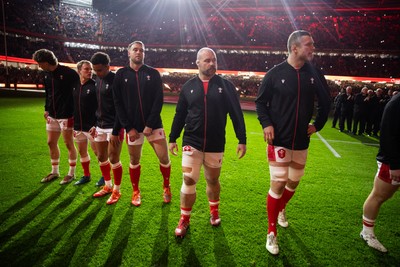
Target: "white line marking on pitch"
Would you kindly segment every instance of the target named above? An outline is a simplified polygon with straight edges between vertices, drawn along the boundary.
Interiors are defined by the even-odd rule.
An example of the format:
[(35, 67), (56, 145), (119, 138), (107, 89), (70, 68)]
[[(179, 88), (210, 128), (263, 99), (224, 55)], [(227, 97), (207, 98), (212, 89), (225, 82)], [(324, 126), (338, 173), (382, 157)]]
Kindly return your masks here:
[[(336, 151), (328, 142), (328, 141), (330, 142), (343, 143), (348, 144), (365, 145), (374, 146), (378, 147), (380, 145), (376, 143), (365, 143), (355, 142), (340, 140), (327, 140), (322, 137), (318, 131), (317, 133), (318, 139), (317, 138), (311, 138), (311, 140), (319, 140), (317, 139), (321, 140), (333, 154), (335, 157), (340, 158), (341, 158), (340, 154), (336, 152)], [(262, 135), (262, 133), (256, 132), (250, 132), (250, 134)]]
[[(342, 143), (349, 144), (366, 145), (372, 146), (379, 147), (379, 143), (369, 143), (359, 142), (355, 142), (340, 140), (327, 140), (325, 141), (331, 142)], [(311, 140), (318, 140), (315, 138), (311, 138)]]
[(329, 143), (321, 136), (319, 132), (316, 133), (319, 138), (327, 147), (333, 154), (335, 157), (339, 158), (341, 157)]

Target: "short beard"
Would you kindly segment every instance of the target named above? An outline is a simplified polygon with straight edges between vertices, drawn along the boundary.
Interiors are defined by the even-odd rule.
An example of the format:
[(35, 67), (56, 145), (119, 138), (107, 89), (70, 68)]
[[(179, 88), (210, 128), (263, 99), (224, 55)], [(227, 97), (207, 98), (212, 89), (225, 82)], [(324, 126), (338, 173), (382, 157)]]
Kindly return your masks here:
[(203, 75), (209, 77), (213, 76), (216, 72), (216, 69), (215, 68), (211, 68), (207, 70), (202, 72)]
[(129, 60), (134, 64), (139, 65), (139, 64), (143, 64), (145, 62), (142, 60), (138, 61), (134, 59)]

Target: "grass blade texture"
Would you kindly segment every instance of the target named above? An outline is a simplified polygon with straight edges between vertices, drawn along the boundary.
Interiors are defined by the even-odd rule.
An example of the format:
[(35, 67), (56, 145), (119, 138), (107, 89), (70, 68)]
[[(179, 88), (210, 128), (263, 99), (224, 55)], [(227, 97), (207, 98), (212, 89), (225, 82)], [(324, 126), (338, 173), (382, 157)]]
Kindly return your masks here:
[[(44, 98), (0, 98), (0, 155), (1, 159), (0, 168), (1, 181), (0, 194), (0, 261), (3, 266), (398, 266), (400, 262), (400, 211), (399, 206), (400, 194), (396, 195), (382, 206), (375, 231), (379, 239), (390, 251), (386, 254), (382, 254), (368, 247), (359, 237), (362, 226), (362, 206), (372, 187), (377, 166), (375, 158), (378, 148), (378, 139), (348, 135), (332, 128), (330, 120), (320, 134), (312, 136), (305, 175), (287, 208), (287, 214), (290, 226), (286, 229), (278, 228), (280, 255), (271, 256), (265, 248), (267, 222), (265, 198), (269, 187), (269, 173), (261, 127), (254, 112), (245, 112), (248, 141), (247, 155), (239, 161), (236, 155), (237, 140), (230, 121), (227, 126), (227, 140), (221, 178), (221, 195), (220, 214), (223, 222), (219, 228), (211, 227), (209, 221), (209, 209), (205, 191), (205, 179), (201, 176), (197, 188), (197, 200), (193, 208), (190, 227), (185, 239), (175, 239), (174, 232), (180, 216), (179, 195), (182, 182), (181, 156), (171, 156), (172, 165), (171, 184), (173, 197), (171, 204), (165, 205), (162, 201), (162, 180), (156, 156), (147, 142), (143, 145), (141, 187), (142, 205), (138, 208), (131, 205), (132, 188), (128, 173), (129, 159), (125, 143), (121, 155), (124, 172), (121, 188), (122, 197), (116, 205), (106, 205), (107, 198), (95, 199), (91, 196), (97, 189), (94, 184), (101, 175), (97, 160), (90, 150), (92, 182), (81, 186), (59, 185), (60, 179), (42, 185), (39, 180), (50, 172), (50, 162), (43, 116)], [(165, 130), (168, 136), (176, 106), (165, 103), (162, 113)], [(61, 138), (59, 145), (61, 150), (60, 175), (65, 176), (68, 170), (67, 152)], [(83, 175), (78, 158), (77, 178)], [(178, 141), (181, 149), (181, 137)]]

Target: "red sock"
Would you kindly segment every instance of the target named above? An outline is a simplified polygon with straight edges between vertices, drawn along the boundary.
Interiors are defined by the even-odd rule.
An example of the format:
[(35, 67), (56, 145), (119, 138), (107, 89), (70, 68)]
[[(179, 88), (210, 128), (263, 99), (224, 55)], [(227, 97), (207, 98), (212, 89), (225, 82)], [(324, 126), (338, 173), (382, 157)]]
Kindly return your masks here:
[(190, 221), (190, 217), (192, 209), (193, 208), (187, 208), (181, 207), (181, 218), (182, 218), (186, 221)]
[(83, 162), (81, 162), (81, 164), (83, 169), (84, 175), (85, 176), (90, 176), (90, 167), (89, 169), (90, 164), (90, 160), (87, 161)]
[(219, 199), (217, 200), (209, 200), (210, 212), (211, 214), (218, 215), (219, 203)]
[(279, 205), (280, 199), (275, 198), (271, 196), (271, 193), (268, 193), (267, 200), (267, 205), (268, 225), (268, 235), (270, 232), (274, 232), (276, 237), (277, 234), (276, 225), (277, 219), (279, 212)]
[(105, 181), (109, 181), (111, 180), (111, 176), (110, 172), (111, 168), (111, 165), (109, 161), (105, 161), (107, 162), (100, 163), (100, 167), (102, 175), (103, 176)]
[(292, 191), (288, 190), (285, 186), (285, 188), (280, 201), (280, 206), (279, 211), (283, 211), (281, 210), (285, 209), (286, 205), (292, 197), (294, 195), (295, 191)]
[(130, 178), (134, 191), (138, 191), (139, 189), (139, 182), (141, 170), (141, 166), (140, 164), (136, 165), (136, 168), (131, 168), (134, 166), (130, 164), (129, 171), (130, 174)]
[(375, 220), (373, 220), (369, 219), (363, 215), (363, 225), (366, 227), (373, 228), (375, 223)]
[(162, 174), (163, 178), (163, 186), (165, 187), (169, 187), (170, 185), (170, 177), (171, 169), (171, 165), (170, 163), (167, 165), (160, 164), (160, 170)]
[(122, 178), (123, 168), (122, 170), (122, 165), (119, 161), (119, 163), (115, 164), (112, 168), (114, 179), (114, 184), (118, 186), (119, 185), (121, 184)]

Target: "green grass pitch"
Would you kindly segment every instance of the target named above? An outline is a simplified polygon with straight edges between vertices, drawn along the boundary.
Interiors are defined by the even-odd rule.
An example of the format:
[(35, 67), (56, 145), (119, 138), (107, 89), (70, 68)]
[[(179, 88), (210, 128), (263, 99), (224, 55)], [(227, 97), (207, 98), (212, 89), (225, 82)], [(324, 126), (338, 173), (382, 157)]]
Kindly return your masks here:
[[(179, 194), (182, 181), (181, 166), (181, 156), (171, 156), (172, 166), (171, 183), (173, 198), (169, 205), (162, 204), (162, 180), (156, 157), (148, 143), (144, 144), (140, 185), (142, 194), (142, 207), (136, 208), (130, 204), (132, 190), (128, 173), (129, 160), (125, 144), (121, 156), (124, 169), (121, 200), (115, 205), (106, 205), (106, 199), (93, 199), (92, 195), (97, 189), (94, 184), (101, 174), (93, 152), (91, 166), (92, 182), (81, 186), (59, 185), (60, 179), (47, 184), (41, 184), (40, 180), (51, 170), (46, 138), (42, 98), (0, 98), (0, 175), (1, 179), (0, 196), (0, 262), (2, 266), (398, 266), (400, 262), (400, 208), (400, 193), (383, 205), (376, 227), (376, 233), (379, 239), (388, 249), (390, 253), (382, 254), (366, 246), (359, 236), (363, 204), (372, 187), (376, 166), (377, 140), (369, 137), (354, 137), (332, 129), (330, 120), (320, 134), (340, 157), (336, 157), (317, 135), (312, 136), (305, 175), (287, 209), (289, 229), (277, 228), (281, 254), (274, 256), (270, 255), (265, 248), (267, 222), (265, 197), (269, 188), (269, 174), (261, 128), (254, 112), (245, 112), (248, 140), (247, 155), (239, 161), (235, 153), (237, 143), (231, 123), (227, 124), (227, 140), (221, 178), (221, 195), (220, 214), (223, 222), (219, 228), (210, 227), (209, 210), (205, 192), (205, 179), (201, 177), (197, 189), (197, 200), (193, 210), (191, 224), (187, 235), (183, 240), (174, 238), (174, 230), (180, 217)], [(175, 106), (165, 103), (162, 113), (165, 131), (169, 134)], [(65, 175), (68, 169), (66, 148), (60, 139), (61, 158), (60, 167), (61, 176)], [(83, 174), (78, 160), (77, 177)]]

